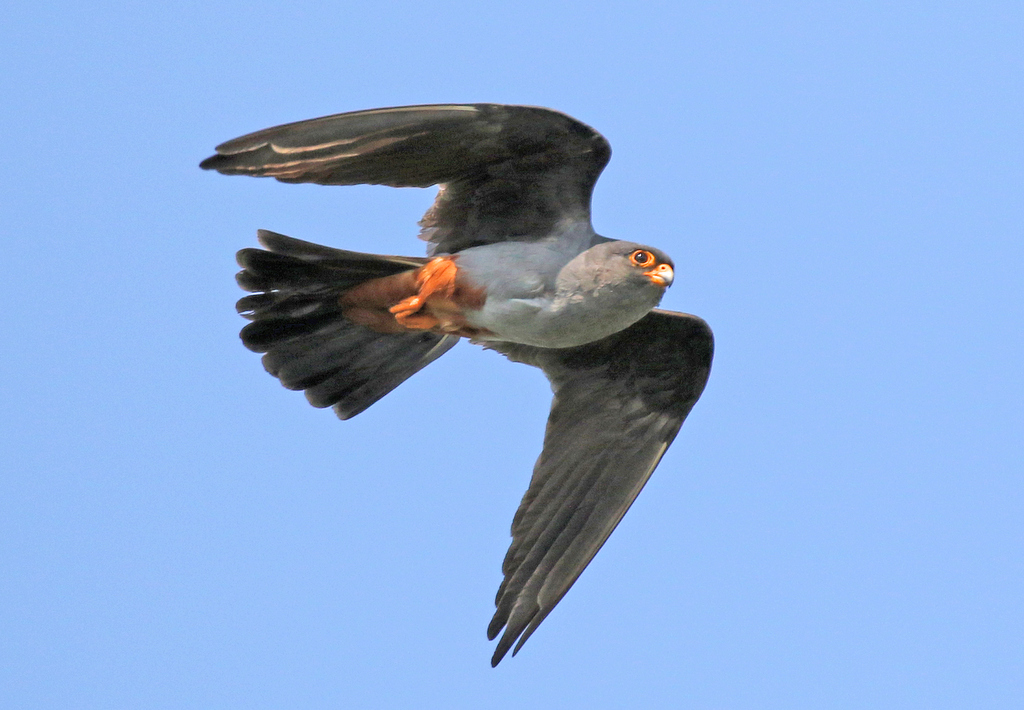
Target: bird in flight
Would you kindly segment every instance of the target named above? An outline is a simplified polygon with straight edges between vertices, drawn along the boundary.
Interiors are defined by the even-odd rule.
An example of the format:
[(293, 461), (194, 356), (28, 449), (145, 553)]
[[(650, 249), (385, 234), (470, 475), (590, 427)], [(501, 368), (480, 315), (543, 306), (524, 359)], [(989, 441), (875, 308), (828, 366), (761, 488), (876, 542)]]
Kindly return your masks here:
[(712, 363), (713, 339), (708, 325), (697, 316), (655, 309), (674, 278), (673, 260), (653, 246), (601, 237), (592, 229), (590, 206), (593, 188), (611, 153), (607, 140), (590, 127), (562, 113), (545, 108), (491, 104), (409, 106), (351, 112), (277, 126), (224, 142), (199, 166), (225, 174), (274, 177), (283, 182), (334, 185), (440, 186), (436, 199), (422, 219), (420, 237), (428, 243), (427, 258), (375, 255), (329, 248), (262, 230), (257, 234), (262, 247), (240, 250), (238, 284), (252, 294), (238, 300), (237, 310), (251, 322), (240, 331), (244, 346), (263, 354), (263, 366), (288, 389), (303, 390), (312, 406), (333, 408), (341, 420), (356, 416), (463, 338), (543, 370), (555, 393), (541, 451), (528, 489), (516, 513), (488, 639), (501, 635), (491, 661), (496, 666), (513, 646), (513, 656), (576, 581), (636, 498), (704, 389)]

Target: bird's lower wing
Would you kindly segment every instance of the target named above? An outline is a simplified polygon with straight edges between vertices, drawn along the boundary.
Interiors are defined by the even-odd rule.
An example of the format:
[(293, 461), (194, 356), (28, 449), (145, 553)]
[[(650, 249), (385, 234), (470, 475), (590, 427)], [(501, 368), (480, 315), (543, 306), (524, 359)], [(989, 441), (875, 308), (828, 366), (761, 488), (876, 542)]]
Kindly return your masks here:
[(712, 333), (704, 321), (693, 316), (656, 310), (633, 326), (595, 343), (571, 349), (545, 349), (505, 343), (493, 346), (511, 359), (540, 367), (550, 379), (555, 394), (542, 449), (528, 490), (513, 520), (513, 541), (503, 564), (504, 580), (495, 599), (497, 609), (487, 632), (492, 640), (504, 628), (491, 663), (495, 666), (515, 643), (515, 653), (574, 583), (622, 518), (650, 476), (702, 392), (709, 375), (713, 351)]

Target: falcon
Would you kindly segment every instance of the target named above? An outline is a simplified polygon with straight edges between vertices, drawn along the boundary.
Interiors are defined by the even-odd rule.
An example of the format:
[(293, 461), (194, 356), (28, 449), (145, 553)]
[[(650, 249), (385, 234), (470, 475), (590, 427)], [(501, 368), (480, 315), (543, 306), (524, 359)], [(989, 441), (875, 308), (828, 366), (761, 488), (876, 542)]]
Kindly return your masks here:
[(590, 203), (595, 184), (612, 153), (604, 136), (564, 113), (544, 108), (491, 104), (407, 106), (351, 112), (277, 126), (224, 142), (199, 167), (225, 174), (273, 177), (283, 182), (331, 185), (379, 184), (397, 187), (440, 187), (435, 201), (420, 222), (420, 237), (428, 243), (427, 257), (386, 256), (333, 249), (262, 230), (257, 233), (262, 247), (238, 251), (238, 284), (250, 294), (238, 301), (237, 310), (251, 322), (240, 331), (244, 346), (262, 354), (265, 369), (289, 389), (302, 390), (313, 407), (332, 407), (341, 420), (356, 416), (464, 338), (545, 372), (554, 394), (541, 452), (528, 489), (514, 517), (488, 639), (501, 635), (491, 661), (495, 667), (511, 648), (514, 656), (583, 572), (638, 495), (706, 386), (712, 361), (713, 339), (708, 325), (697, 316), (655, 309), (675, 275), (673, 260), (654, 246), (602, 237), (592, 229)]

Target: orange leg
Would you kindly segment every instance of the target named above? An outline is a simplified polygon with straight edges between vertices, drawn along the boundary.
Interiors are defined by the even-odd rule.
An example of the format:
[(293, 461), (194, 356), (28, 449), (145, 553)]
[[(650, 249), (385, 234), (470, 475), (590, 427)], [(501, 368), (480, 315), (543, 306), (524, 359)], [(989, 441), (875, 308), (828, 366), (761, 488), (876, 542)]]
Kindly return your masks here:
[(439, 324), (438, 319), (432, 315), (422, 312), (431, 297), (438, 296), (444, 299), (451, 299), (455, 293), (457, 268), (451, 257), (437, 257), (418, 269), (416, 273), (416, 284), (419, 290), (416, 295), (406, 298), (389, 308), (398, 323), (408, 329), (425, 330), (433, 328)]

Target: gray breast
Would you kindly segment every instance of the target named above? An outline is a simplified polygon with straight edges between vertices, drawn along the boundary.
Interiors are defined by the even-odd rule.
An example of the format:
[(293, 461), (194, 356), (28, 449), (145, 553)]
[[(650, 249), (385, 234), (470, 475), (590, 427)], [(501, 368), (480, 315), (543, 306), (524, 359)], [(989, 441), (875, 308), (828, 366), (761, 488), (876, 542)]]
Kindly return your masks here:
[[(480, 339), (512, 342), (550, 348), (573, 347), (598, 340), (626, 328), (639, 320), (660, 302), (663, 291), (644, 280), (625, 278), (626, 272), (618, 273), (605, 254), (604, 244), (588, 249), (568, 259), (554, 252), (544, 255), (536, 250), (537, 244), (531, 244), (531, 249), (513, 254), (491, 274), (494, 286), (488, 289), (488, 299), (483, 309), (467, 314), (471, 324), (495, 334)], [(528, 261), (542, 267), (538, 272), (528, 269), (517, 272)], [(460, 253), (460, 268), (463, 256), (474, 250)], [(538, 291), (536, 279), (544, 284)], [(495, 263), (488, 260), (488, 268), (493, 268)]]

